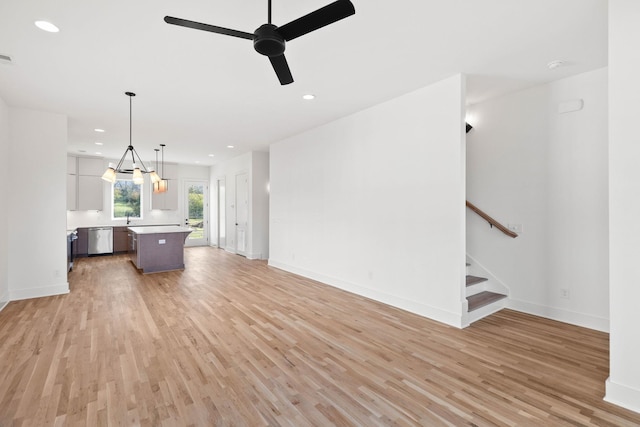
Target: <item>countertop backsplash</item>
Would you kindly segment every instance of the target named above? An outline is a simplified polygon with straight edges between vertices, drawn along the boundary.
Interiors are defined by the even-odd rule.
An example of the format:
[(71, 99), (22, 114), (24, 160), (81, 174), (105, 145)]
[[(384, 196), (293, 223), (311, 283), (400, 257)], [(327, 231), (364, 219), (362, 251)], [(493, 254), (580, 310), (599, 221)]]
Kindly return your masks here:
[[(67, 229), (72, 229), (84, 227), (99, 226), (127, 226), (127, 222), (125, 218), (116, 220), (112, 220), (110, 212), (104, 211), (67, 211)], [(181, 216), (179, 211), (174, 211), (154, 210), (148, 211), (144, 210), (143, 219), (131, 219), (128, 226), (155, 225), (178, 224), (183, 224), (184, 220)]]

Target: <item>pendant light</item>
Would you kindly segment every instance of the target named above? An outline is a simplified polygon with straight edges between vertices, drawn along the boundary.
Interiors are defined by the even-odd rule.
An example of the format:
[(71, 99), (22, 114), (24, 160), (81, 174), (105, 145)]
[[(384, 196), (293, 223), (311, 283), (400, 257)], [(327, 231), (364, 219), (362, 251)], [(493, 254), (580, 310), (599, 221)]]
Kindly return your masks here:
[[(162, 152), (161, 170), (160, 168), (162, 178), (158, 177), (158, 179), (154, 182), (153, 186), (154, 188), (153, 193), (163, 193), (168, 191), (168, 180), (164, 178), (164, 150), (165, 144), (160, 144)], [(158, 168), (157, 159), (158, 149), (155, 149), (156, 153), (156, 168)]]
[[(116, 173), (133, 174), (133, 182), (136, 184), (143, 184), (144, 180), (143, 174), (150, 174), (152, 181), (161, 179), (153, 169), (147, 169), (132, 144), (132, 98), (137, 95), (132, 92), (124, 92), (129, 97), (130, 111), (130, 115), (129, 126), (130, 130), (129, 135), (129, 145), (117, 165), (111, 163), (101, 178), (104, 180), (112, 183), (116, 181)], [(126, 169), (122, 168), (122, 165), (129, 152), (131, 153), (132, 165), (132, 169)]]

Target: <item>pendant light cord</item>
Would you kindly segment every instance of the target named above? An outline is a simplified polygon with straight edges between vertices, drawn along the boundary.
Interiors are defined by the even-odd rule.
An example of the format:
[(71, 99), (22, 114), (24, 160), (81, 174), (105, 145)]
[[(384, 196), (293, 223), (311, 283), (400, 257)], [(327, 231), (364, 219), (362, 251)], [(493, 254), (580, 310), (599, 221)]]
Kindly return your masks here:
[(136, 94), (132, 92), (126, 92), (125, 94), (129, 96), (130, 104), (130, 122), (129, 141), (129, 145), (128, 149), (131, 151), (132, 159), (132, 164), (136, 164), (133, 147), (132, 144), (132, 97)]
[(132, 98), (130, 95), (130, 144), (128, 145), (132, 145)]

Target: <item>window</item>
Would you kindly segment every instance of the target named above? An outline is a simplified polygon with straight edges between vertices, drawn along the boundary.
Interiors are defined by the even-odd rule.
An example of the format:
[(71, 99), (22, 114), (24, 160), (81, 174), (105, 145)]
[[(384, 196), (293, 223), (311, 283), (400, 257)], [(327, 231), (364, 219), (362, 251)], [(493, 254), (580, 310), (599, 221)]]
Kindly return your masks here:
[(112, 190), (112, 219), (122, 219), (127, 218), (138, 219), (142, 219), (142, 185), (136, 184), (131, 180), (118, 179), (113, 183)]

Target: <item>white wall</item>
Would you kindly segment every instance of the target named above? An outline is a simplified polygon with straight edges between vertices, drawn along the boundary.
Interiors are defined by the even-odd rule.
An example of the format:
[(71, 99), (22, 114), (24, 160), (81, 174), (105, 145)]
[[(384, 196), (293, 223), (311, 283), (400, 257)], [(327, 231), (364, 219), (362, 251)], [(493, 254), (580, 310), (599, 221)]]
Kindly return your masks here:
[[(145, 184), (143, 188), (142, 220), (132, 220), (132, 225), (141, 224), (174, 224), (183, 225), (186, 217), (186, 206), (184, 202), (184, 180), (209, 180), (210, 171), (208, 166), (184, 165), (177, 165), (178, 179), (170, 181), (170, 186), (176, 186), (178, 193), (179, 206), (177, 210), (151, 210), (151, 201), (152, 188), (149, 179), (145, 178)], [(72, 228), (105, 225), (103, 226), (126, 226), (126, 219), (112, 220), (111, 193), (111, 183), (103, 182), (103, 211), (67, 211), (67, 222), (68, 228)], [(109, 162), (114, 162), (114, 159), (104, 159), (105, 171)]]
[(274, 266), (459, 327), (466, 304), (463, 293), (465, 247), (464, 242), (464, 77), (457, 75), (430, 86), (277, 143), (271, 146), (270, 253), (269, 263)]
[(267, 191), (269, 180), (269, 153), (263, 152), (250, 152), (234, 158), (222, 164), (216, 165), (211, 168), (211, 241), (214, 245), (217, 241), (217, 182), (220, 178), (225, 180), (226, 188), (225, 208), (226, 212), (226, 245), (223, 249), (233, 253), (237, 253), (237, 245), (235, 232), (236, 206), (236, 177), (241, 174), (247, 173), (249, 192), (249, 221), (246, 239), (246, 256), (250, 259), (266, 259), (268, 255), (268, 246), (269, 238), (268, 217), (269, 195)]
[[(0, 200), (8, 201), (10, 196), (9, 189), (9, 168), (10, 164), (9, 149), (9, 109), (0, 97)], [(9, 300), (8, 264), (9, 214), (9, 203), (3, 203), (0, 208), (0, 309), (2, 309)]]
[[(467, 137), (467, 199), (504, 224), (522, 224), (523, 232), (514, 240), (493, 229), (475, 213), (467, 211), (467, 250), (470, 256), (500, 279), (510, 290), (510, 308), (605, 331), (609, 328), (608, 290), (607, 91), (607, 69), (600, 69), (491, 100), (468, 108), (475, 127)], [(585, 103), (581, 111), (558, 114), (558, 104), (579, 99)], [(561, 297), (561, 288), (569, 291), (569, 299)]]
[(9, 158), (13, 160), (8, 166), (9, 176), (18, 177), (10, 186), (7, 199), (9, 227), (9, 255), (8, 259), (10, 300), (14, 300), (66, 293), (69, 289), (67, 278), (66, 212), (66, 174), (67, 116), (18, 108), (9, 108)]
[(609, 0), (609, 122), (610, 128), (609, 169), (610, 285), (611, 327), (610, 338), (610, 376), (607, 382), (605, 400), (615, 403), (640, 413), (640, 334), (637, 329), (640, 324), (640, 311), (637, 306), (640, 299), (640, 270), (638, 266), (638, 259), (640, 236), (640, 170), (638, 166), (640, 157), (640, 141), (638, 123), (640, 108), (638, 97), (640, 90), (640, 53), (635, 42), (640, 39), (640, 3), (636, 0)]
[(251, 215), (252, 219), (251, 224), (252, 246), (252, 258), (265, 259), (269, 259), (269, 153), (265, 152), (252, 152), (252, 164), (251, 205), (252, 203)]

